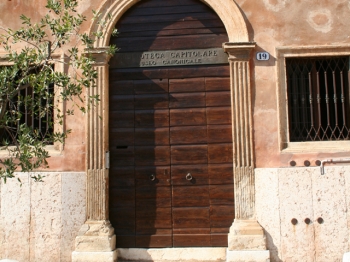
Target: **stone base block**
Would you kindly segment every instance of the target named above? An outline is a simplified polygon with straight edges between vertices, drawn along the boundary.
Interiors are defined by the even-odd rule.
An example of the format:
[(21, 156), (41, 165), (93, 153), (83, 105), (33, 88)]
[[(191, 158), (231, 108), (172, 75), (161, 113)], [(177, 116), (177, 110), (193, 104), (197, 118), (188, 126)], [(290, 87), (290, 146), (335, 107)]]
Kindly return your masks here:
[(350, 251), (349, 253), (345, 253), (343, 256), (343, 262), (350, 262)]
[(116, 236), (114, 235), (112, 236), (77, 236), (75, 242), (75, 251), (79, 252), (83, 252), (87, 251), (92, 252), (106, 252), (110, 251), (114, 249), (116, 244)]
[(270, 262), (270, 254), (268, 250), (260, 251), (233, 251), (227, 250), (226, 258), (226, 262)]
[(228, 237), (228, 249), (232, 251), (235, 250), (245, 250), (249, 251), (260, 250), (266, 250), (266, 240), (265, 236), (259, 235), (235, 235), (229, 234)]
[(117, 260), (117, 251), (115, 250), (116, 251), (104, 252), (78, 252), (74, 251), (72, 254), (72, 262), (116, 262)]

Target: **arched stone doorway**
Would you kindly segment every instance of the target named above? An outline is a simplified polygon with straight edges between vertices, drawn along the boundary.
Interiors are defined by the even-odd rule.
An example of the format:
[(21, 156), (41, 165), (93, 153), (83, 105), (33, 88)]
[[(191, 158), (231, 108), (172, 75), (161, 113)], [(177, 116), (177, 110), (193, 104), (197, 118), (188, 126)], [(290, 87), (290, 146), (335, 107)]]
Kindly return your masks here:
[[(251, 102), (251, 92), (249, 62), (251, 50), (255, 47), (255, 43), (249, 42), (247, 28), (243, 17), (235, 2), (231, 0), (203, 0), (203, 2), (213, 9), (222, 21), (228, 34), (229, 42), (223, 44), (223, 49), (229, 54), (230, 74), (230, 83), (233, 148), (233, 168), (235, 203), (235, 220), (230, 229), (228, 240), (228, 250), (266, 250), (265, 238), (262, 229), (255, 219), (254, 171), (253, 130)], [(99, 75), (97, 88), (89, 91), (91, 95), (100, 95), (101, 103), (88, 113), (87, 120), (87, 203), (87, 221), (82, 227), (76, 240), (76, 249), (73, 253), (73, 261), (81, 261), (80, 258), (92, 251), (102, 261), (115, 261), (116, 257), (114, 230), (109, 222), (108, 198), (109, 186), (109, 157), (107, 153), (109, 149), (109, 127), (108, 118), (109, 113), (108, 65), (109, 57), (105, 51), (110, 39), (111, 32), (119, 19), (128, 9), (139, 1), (133, 0), (110, 1), (106, 0), (100, 7), (101, 18), (107, 20), (107, 29), (104, 36), (98, 40), (95, 48), (89, 51), (96, 59), (96, 65)], [(95, 22), (91, 27), (91, 34), (99, 29), (99, 25)], [(113, 20), (105, 19), (111, 15)]]

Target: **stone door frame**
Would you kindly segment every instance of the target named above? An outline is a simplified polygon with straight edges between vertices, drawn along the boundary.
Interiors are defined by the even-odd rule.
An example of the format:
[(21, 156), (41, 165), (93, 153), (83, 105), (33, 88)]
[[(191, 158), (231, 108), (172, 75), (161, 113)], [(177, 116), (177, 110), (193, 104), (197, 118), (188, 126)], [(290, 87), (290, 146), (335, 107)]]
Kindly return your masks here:
[[(249, 37), (246, 22), (237, 4), (232, 0), (200, 0), (213, 9), (222, 21), (226, 29), (230, 42), (223, 44), (223, 49), (229, 54), (231, 91), (233, 147), (233, 168), (235, 203), (235, 220), (231, 227), (229, 235), (228, 250), (266, 250), (265, 238), (262, 229), (255, 219), (254, 158), (252, 105), (251, 100), (250, 68), (249, 63), (252, 51), (255, 47), (255, 43), (249, 41)], [(86, 124), (87, 128), (86, 137), (87, 150), (86, 159), (87, 176), (86, 193), (86, 222), (82, 227), (76, 239), (76, 246), (72, 256), (73, 261), (84, 261), (78, 260), (93, 251), (99, 257), (97, 261), (116, 261), (116, 256), (114, 228), (109, 223), (108, 197), (109, 193), (109, 171), (106, 167), (106, 154), (109, 150), (109, 68), (108, 64), (110, 57), (107, 52), (111, 35), (117, 22), (125, 12), (141, 0), (119, 0), (113, 1), (105, 0), (98, 10), (101, 19), (106, 21), (106, 26), (103, 30), (95, 20), (89, 29), (90, 37), (94, 32), (104, 30), (104, 35), (96, 41), (94, 48), (88, 51), (95, 59), (95, 67), (98, 73), (97, 87), (88, 90), (89, 95), (98, 95), (101, 99), (100, 103), (87, 113)]]

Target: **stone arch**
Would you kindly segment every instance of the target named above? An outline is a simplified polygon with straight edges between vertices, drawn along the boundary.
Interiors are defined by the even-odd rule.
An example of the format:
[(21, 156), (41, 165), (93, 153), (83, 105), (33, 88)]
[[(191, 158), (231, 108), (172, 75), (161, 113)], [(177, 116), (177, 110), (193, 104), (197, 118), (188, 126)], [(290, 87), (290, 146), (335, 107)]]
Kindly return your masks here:
[[(200, 0), (213, 9), (222, 21), (226, 29), (229, 38), (229, 42), (237, 42), (235, 43), (249, 42), (247, 26), (243, 16), (237, 4), (232, 0), (223, 0), (219, 1), (215, 0)], [(98, 10), (101, 19), (107, 21), (106, 28), (102, 29), (95, 20), (91, 26), (89, 33), (93, 36), (93, 32), (104, 31), (103, 36), (95, 43), (95, 47), (98, 48), (105, 47), (109, 45), (111, 34), (117, 22), (125, 12), (135, 4), (143, 0), (123, 0), (115, 1), (105, 0), (99, 8)], [(107, 19), (109, 15), (112, 19)]]

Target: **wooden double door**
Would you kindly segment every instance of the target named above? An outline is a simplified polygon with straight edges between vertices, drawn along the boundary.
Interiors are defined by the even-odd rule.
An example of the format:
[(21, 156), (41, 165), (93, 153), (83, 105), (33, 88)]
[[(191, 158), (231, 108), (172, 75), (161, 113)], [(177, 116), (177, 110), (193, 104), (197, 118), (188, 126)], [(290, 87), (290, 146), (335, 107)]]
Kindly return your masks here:
[[(120, 70), (120, 76), (114, 84), (119, 88), (111, 88), (110, 97), (110, 141), (111, 159), (110, 182), (110, 219), (116, 231), (118, 247), (144, 247), (227, 246), (227, 234), (234, 217), (232, 161), (232, 139), (229, 79), (227, 66), (196, 67)], [(138, 75), (140, 79), (131, 79)]]
[[(118, 60), (115, 56), (110, 63), (109, 99), (110, 151), (110, 220), (115, 230), (118, 247), (178, 247), (227, 246), (227, 234), (234, 218), (234, 207), (230, 89), (230, 75), (228, 63), (215, 65), (193, 65), (170, 67), (147, 67), (143, 68), (118, 65)], [(162, 50), (179, 50), (220, 48), (228, 38), (222, 22), (210, 8), (197, 0), (144, 0), (125, 13), (116, 26), (120, 33), (119, 37), (110, 39), (112, 44), (116, 44), (127, 58), (131, 53)]]

